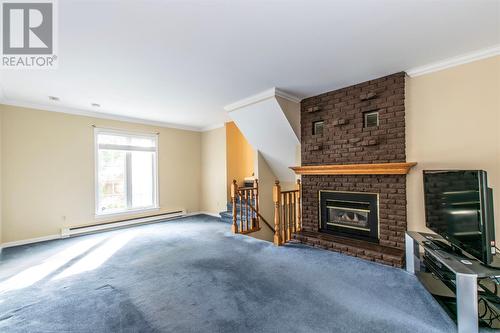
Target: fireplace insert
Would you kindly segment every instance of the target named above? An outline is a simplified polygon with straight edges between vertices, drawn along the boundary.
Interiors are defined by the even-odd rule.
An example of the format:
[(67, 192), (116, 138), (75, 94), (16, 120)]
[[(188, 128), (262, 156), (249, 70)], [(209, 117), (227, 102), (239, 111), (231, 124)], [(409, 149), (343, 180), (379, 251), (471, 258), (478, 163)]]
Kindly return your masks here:
[(320, 218), (320, 223), (319, 227), (320, 231), (340, 236), (366, 240), (372, 242), (379, 242), (378, 213), (378, 194), (370, 193), (345, 192), (327, 191), (319, 191)]

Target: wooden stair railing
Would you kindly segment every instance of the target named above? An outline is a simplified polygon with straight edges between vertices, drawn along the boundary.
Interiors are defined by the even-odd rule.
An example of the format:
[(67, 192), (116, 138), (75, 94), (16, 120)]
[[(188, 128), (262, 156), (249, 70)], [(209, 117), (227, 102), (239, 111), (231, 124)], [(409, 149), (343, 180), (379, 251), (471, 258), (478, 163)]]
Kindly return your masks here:
[[(254, 212), (258, 217), (259, 218), (259, 222), (262, 221), (274, 234), (275, 232), (275, 230), (267, 220), (258, 212), (254, 206), (250, 205), (249, 204), (250, 209), (254, 211)], [(260, 222), (259, 225), (260, 227)]]
[(239, 187), (235, 179), (231, 185), (232, 219), (232, 233), (247, 234), (261, 230), (261, 221), (274, 233), (274, 245), (282, 245), (292, 239), (292, 233), (298, 232), (302, 229), (301, 218), (301, 182), (297, 179), (296, 189), (288, 191), (281, 191), (280, 181), (276, 181), (273, 188), (274, 214), (274, 227), (263, 217), (259, 211), (259, 186), (257, 178), (251, 187)]
[[(255, 179), (252, 187), (238, 187), (236, 179), (232, 181), (231, 188), (232, 216), (233, 217), (232, 228), (233, 233), (237, 233), (246, 234), (260, 230), (260, 221), (262, 217), (259, 212), (259, 195), (258, 180)], [(237, 208), (239, 205), (239, 213)]]
[(273, 199), (275, 208), (274, 219), (275, 230), (274, 237), (274, 244), (279, 246), (287, 242), (291, 239), (293, 233), (299, 232), (302, 228), (301, 219), (301, 184), (300, 180), (297, 180), (296, 189), (288, 191), (281, 191), (281, 187), (279, 181), (276, 181), (273, 190)]

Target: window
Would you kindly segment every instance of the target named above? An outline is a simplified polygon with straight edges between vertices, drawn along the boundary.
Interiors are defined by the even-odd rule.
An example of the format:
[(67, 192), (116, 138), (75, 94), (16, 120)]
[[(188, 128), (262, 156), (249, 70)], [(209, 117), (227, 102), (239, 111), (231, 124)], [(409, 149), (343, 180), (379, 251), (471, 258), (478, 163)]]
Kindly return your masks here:
[(375, 127), (379, 126), (379, 112), (377, 111), (373, 111), (375, 112), (365, 112), (364, 115), (364, 127), (367, 128), (371, 127)]
[(317, 121), (313, 122), (313, 135), (323, 135), (324, 125), (324, 121)]
[(136, 134), (96, 128), (95, 133), (96, 159), (96, 215), (110, 214), (158, 208), (157, 163), (157, 134)]

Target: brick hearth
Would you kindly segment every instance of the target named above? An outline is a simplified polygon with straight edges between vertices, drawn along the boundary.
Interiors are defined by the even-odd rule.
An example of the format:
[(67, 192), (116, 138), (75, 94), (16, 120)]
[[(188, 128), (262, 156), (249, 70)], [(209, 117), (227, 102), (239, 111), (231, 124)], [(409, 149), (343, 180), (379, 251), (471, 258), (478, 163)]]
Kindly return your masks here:
[[(404, 248), (404, 234), (407, 228), (406, 205), (406, 175), (302, 175), (303, 233), (294, 236), (297, 240), (312, 245), (399, 267), (403, 266)], [(303, 100), (301, 104), (302, 148), (302, 165), (351, 164), (405, 162), (405, 109), (404, 105), (405, 73), (397, 73), (392, 75), (323, 94)], [(319, 209), (318, 194), (319, 190), (379, 193), (379, 244), (370, 244), (369, 242), (328, 235), (319, 232)], [(365, 112), (379, 112), (379, 126), (365, 128), (364, 123)], [(314, 122), (323, 121), (323, 134), (313, 134)]]

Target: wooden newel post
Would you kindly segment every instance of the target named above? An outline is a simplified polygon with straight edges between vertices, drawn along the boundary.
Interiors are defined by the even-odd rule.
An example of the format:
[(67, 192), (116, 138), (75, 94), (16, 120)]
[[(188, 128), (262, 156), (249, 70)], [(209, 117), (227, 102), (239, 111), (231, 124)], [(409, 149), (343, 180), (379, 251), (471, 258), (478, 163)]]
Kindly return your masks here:
[(274, 244), (278, 246), (282, 244), (281, 232), (280, 227), (280, 222), (281, 190), (281, 186), (279, 185), (279, 181), (276, 180), (273, 189), (273, 199), (275, 208), (274, 217), (275, 232), (274, 237)]
[[(254, 182), (254, 193), (255, 207), (257, 212), (259, 212), (259, 194), (258, 179), (255, 179)], [(259, 229), (260, 227), (260, 218), (258, 214), (256, 214), (256, 228)]]
[(297, 222), (296, 228), (296, 232), (300, 232), (301, 230), (301, 180), (299, 179), (297, 179), (297, 183), (296, 188), (298, 192), (297, 191), (296, 206), (296, 224)]
[(237, 217), (236, 198), (237, 196), (238, 186), (236, 180), (233, 180), (232, 184), (231, 185), (231, 192), (232, 212), (233, 221), (232, 226), (232, 230), (233, 234), (238, 232)]

